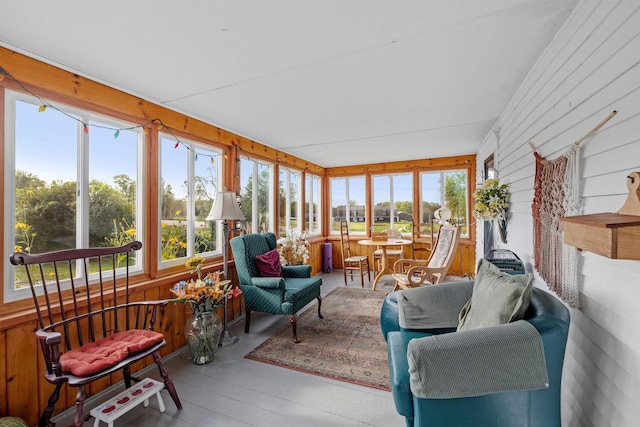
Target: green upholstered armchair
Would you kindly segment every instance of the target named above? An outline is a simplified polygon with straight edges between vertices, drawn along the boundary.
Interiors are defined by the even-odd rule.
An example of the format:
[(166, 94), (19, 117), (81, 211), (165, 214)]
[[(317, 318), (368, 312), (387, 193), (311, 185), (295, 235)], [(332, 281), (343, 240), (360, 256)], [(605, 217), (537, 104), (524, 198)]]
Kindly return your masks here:
[(233, 253), (240, 286), (243, 292), (246, 313), (245, 324), (245, 333), (249, 332), (252, 311), (289, 315), (292, 326), (294, 342), (298, 342), (296, 326), (297, 322), (297, 312), (305, 306), (315, 298), (318, 300), (318, 316), (323, 319), (320, 308), (322, 300), (320, 293), (321, 277), (311, 277), (311, 266), (306, 265), (282, 266), (282, 277), (261, 277), (255, 261), (256, 257), (277, 248), (276, 235), (270, 232), (263, 234), (249, 234), (233, 238), (230, 242)]

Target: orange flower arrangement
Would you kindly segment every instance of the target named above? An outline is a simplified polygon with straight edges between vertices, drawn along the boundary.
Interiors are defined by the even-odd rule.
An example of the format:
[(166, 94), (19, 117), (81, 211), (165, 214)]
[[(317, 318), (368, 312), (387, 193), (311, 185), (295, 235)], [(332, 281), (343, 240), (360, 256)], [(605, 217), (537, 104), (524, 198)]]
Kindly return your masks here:
[(239, 296), (243, 292), (238, 288), (233, 288), (230, 280), (222, 280), (223, 276), (222, 272), (218, 271), (207, 274), (203, 280), (201, 276), (203, 257), (196, 257), (188, 260), (186, 266), (192, 273), (196, 272), (199, 277), (195, 280), (177, 282), (170, 291), (178, 297), (169, 301), (179, 303), (190, 304), (194, 314), (200, 313), (208, 311), (212, 311), (217, 307), (223, 306), (225, 299), (230, 299)]

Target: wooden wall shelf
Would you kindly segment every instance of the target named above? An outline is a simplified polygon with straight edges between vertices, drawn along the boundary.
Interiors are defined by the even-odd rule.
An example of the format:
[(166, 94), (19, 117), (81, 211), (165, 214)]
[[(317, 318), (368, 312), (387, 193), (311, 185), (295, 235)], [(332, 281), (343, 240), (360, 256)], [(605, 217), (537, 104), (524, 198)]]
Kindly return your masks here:
[(623, 215), (615, 213), (600, 213), (580, 216), (563, 217), (564, 227), (564, 242), (569, 245), (613, 259), (640, 260), (640, 216), (630, 215)]

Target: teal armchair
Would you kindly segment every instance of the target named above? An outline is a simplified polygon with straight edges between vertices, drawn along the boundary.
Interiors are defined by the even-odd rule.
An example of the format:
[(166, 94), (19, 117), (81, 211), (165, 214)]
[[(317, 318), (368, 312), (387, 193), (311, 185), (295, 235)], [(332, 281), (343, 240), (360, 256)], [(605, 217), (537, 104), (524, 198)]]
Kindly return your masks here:
[(293, 333), (293, 341), (298, 344), (297, 331), (297, 312), (315, 299), (318, 299), (318, 316), (322, 319), (321, 308), (322, 298), (320, 294), (321, 278), (317, 277), (311, 277), (311, 266), (306, 265), (282, 266), (283, 277), (261, 277), (254, 258), (277, 248), (276, 235), (270, 232), (263, 234), (249, 234), (232, 238), (230, 243), (234, 257), (239, 283), (244, 296), (246, 313), (245, 322), (245, 333), (249, 332), (252, 311), (289, 315)]
[[(538, 288), (533, 289), (530, 304), (523, 320), (500, 326), (475, 329), (470, 331), (456, 332), (457, 317), (462, 307), (472, 294), (473, 281), (462, 281), (422, 287), (388, 294), (381, 309), (381, 323), (383, 334), (387, 342), (392, 393), (397, 412), (403, 416), (407, 427), (489, 426), (494, 427), (561, 427), (561, 384), (563, 364), (570, 320), (569, 311), (558, 298)], [(420, 357), (433, 367), (433, 375), (428, 380), (441, 384), (455, 393), (459, 391), (450, 385), (462, 379), (472, 389), (500, 383), (506, 379), (515, 386), (511, 391), (467, 393), (469, 397), (420, 396), (425, 393), (416, 384), (417, 369), (410, 369), (410, 360)], [(530, 361), (518, 356), (518, 348), (525, 340), (520, 331), (525, 324), (534, 328), (540, 336), (548, 380), (545, 388), (520, 387), (520, 377), (532, 370)], [(497, 359), (485, 366), (495, 370), (495, 375), (489, 384), (472, 384), (459, 365), (476, 366), (487, 351), (483, 346), (497, 348), (508, 354), (515, 365), (521, 365), (521, 369), (500, 371)], [(424, 329), (405, 328), (400, 324), (407, 319), (399, 312), (399, 298), (407, 299), (407, 293), (420, 294), (427, 301), (437, 297), (438, 301), (424, 316)], [(442, 363), (457, 367), (449, 370), (438, 370), (437, 350), (417, 351), (428, 340), (438, 343), (440, 349), (459, 348), (460, 359), (449, 358)]]

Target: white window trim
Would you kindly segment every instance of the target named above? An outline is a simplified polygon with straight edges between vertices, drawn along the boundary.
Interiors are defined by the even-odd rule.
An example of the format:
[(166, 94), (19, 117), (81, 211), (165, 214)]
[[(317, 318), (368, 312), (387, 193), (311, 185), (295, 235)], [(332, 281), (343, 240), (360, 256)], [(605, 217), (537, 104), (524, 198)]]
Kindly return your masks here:
[[(329, 184), (330, 200), (330, 212), (333, 207), (333, 202), (332, 197), (333, 193), (332, 188), (332, 181), (335, 179), (345, 179), (346, 183), (345, 188), (346, 192), (346, 196), (345, 217), (348, 224), (352, 223), (350, 219), (351, 218), (349, 201), (350, 199), (350, 179), (364, 179), (365, 185), (365, 194), (366, 192), (366, 177), (363, 175), (357, 175), (355, 176), (332, 177)], [(340, 234), (340, 230), (333, 230), (333, 219), (331, 219), (330, 224), (330, 230), (329, 234)], [(360, 232), (356, 232), (350, 231), (349, 233), (352, 235), (367, 235), (366, 231)], [(366, 200), (365, 202), (365, 216), (366, 214)], [(366, 223), (366, 216), (365, 221)]]
[[(441, 198), (440, 202), (441, 206), (445, 206), (445, 191), (446, 187), (444, 178), (446, 174), (462, 172), (466, 173), (467, 177), (466, 183), (467, 187), (467, 191), (465, 193), (465, 206), (467, 207), (466, 214), (466, 234), (461, 234), (461, 238), (470, 238), (470, 201), (468, 195), (468, 190), (470, 185), (470, 170), (465, 168), (461, 169), (442, 170), (426, 171), (420, 171), (418, 176), (419, 186), (419, 198), (418, 202), (419, 212), (419, 218), (422, 219), (423, 215), (423, 202), (422, 198), (423, 190), (423, 185), (422, 174), (433, 174), (438, 173), (441, 175), (440, 190)], [(452, 218), (454, 214), (452, 211)]]
[[(291, 191), (292, 175), (297, 175), (297, 181), (296, 186), (297, 190), (296, 209), (296, 218), (298, 218), (297, 225), (294, 230), (299, 236), (302, 232), (303, 224), (302, 217), (303, 207), (305, 202), (302, 199), (303, 182), (302, 181), (302, 172), (284, 167), (280, 169), (280, 173), (285, 173), (284, 191), (285, 195), (285, 227), (286, 233), (293, 229), (291, 222), (291, 218), (292, 214), (291, 209), (291, 201), (292, 203)], [(278, 201), (280, 194), (278, 190)], [(280, 185), (280, 178), (278, 182)]]
[[(304, 182), (305, 188), (305, 196), (304, 205), (309, 204), (309, 215), (306, 219), (305, 228), (311, 236), (317, 236), (322, 234), (322, 180), (319, 176), (311, 174), (305, 174), (305, 178)], [(314, 192), (313, 184), (316, 180), (318, 184), (318, 193)], [(307, 187), (307, 180), (311, 180), (311, 185)], [(313, 214), (316, 213), (316, 220), (313, 222)], [(314, 202), (317, 201), (315, 211), (314, 208)], [(311, 226), (315, 224), (315, 228)], [(314, 229), (318, 231), (313, 232)]]
[[(10, 90), (5, 90), (5, 110), (4, 181), (4, 252), (6, 256), (4, 262), (4, 302), (11, 302), (27, 299), (32, 296), (29, 286), (14, 290), (16, 268), (25, 268), (21, 266), (13, 266), (9, 261), (9, 255), (15, 251), (15, 216), (11, 213), (15, 211), (15, 187), (16, 123), (15, 104), (19, 101), (36, 105), (41, 105), (41, 101), (34, 96)], [(86, 147), (90, 136), (83, 132), (82, 127), (78, 122), (78, 143), (77, 186), (76, 198), (81, 216), (76, 222), (76, 248), (88, 247), (89, 231), (89, 170), (86, 166), (89, 161), (89, 151)], [(136, 226), (137, 240), (144, 241), (142, 218), (144, 195), (143, 155), (145, 148), (144, 133), (140, 130), (138, 134), (138, 142), (137, 153), (138, 160), (136, 176)], [(58, 103), (57, 107), (66, 113), (80, 117), (83, 122), (95, 121), (121, 129), (130, 128), (136, 124), (115, 119), (83, 109)], [(145, 251), (143, 247), (136, 255), (137, 264), (129, 267), (129, 276), (143, 273)], [(89, 282), (93, 282), (93, 274), (89, 274)], [(68, 282), (62, 281), (63, 287)]]
[[(192, 203), (191, 197), (195, 194), (195, 175), (196, 171), (195, 164), (196, 161), (203, 161), (196, 159), (196, 155), (199, 149), (218, 157), (222, 157), (222, 150), (208, 145), (181, 138), (180, 142), (188, 147), (187, 180), (187, 211), (186, 216), (187, 240), (191, 245), (187, 247), (187, 254), (183, 257), (166, 260), (162, 260), (162, 251), (159, 246), (157, 250), (157, 257), (158, 269), (164, 269), (177, 266), (184, 265), (187, 260), (195, 255), (206, 257), (218, 256), (222, 255), (222, 246), (219, 239), (216, 239), (216, 250), (195, 254), (193, 243), (196, 235), (195, 228), (196, 223), (195, 210), (195, 203)], [(161, 242), (162, 236), (162, 189), (160, 184), (157, 195), (158, 201), (158, 242)], [(217, 178), (219, 187), (222, 182), (224, 174), (224, 162), (219, 162), (220, 166), (217, 171)], [(160, 148), (158, 158), (159, 165), (158, 170), (158, 182), (162, 183), (162, 150)], [(167, 133), (159, 132), (159, 146), (162, 147), (162, 139), (175, 139), (175, 137)], [(222, 221), (216, 221), (216, 236), (222, 236)], [(222, 188), (218, 188), (217, 191), (222, 191)]]
[(279, 176), (276, 181), (274, 170), (274, 164), (272, 163), (262, 161), (249, 157), (242, 157), (246, 160), (252, 162), (252, 171), (251, 175), (252, 179), (252, 200), (251, 225), (251, 229), (245, 231), (248, 233), (259, 233), (259, 222), (255, 219), (259, 217), (258, 212), (258, 191), (255, 191), (259, 188), (258, 183), (259, 165), (268, 167), (269, 171), (268, 188), (269, 188), (268, 209), (268, 227), (269, 231), (274, 232), (277, 219), (274, 214), (275, 212), (275, 199), (274, 195), (275, 187), (275, 181), (279, 182)]
[[(372, 204), (371, 208), (372, 212), (372, 219), (371, 221), (372, 225), (376, 223), (375, 218), (375, 182), (376, 178), (384, 177), (389, 178), (389, 186), (390, 208), (390, 218), (389, 227), (394, 229), (395, 221), (395, 217), (397, 214), (397, 210), (395, 204), (396, 202), (394, 192), (394, 178), (400, 176), (408, 176), (413, 183), (413, 173), (390, 173), (388, 174), (376, 174), (372, 175), (371, 184), (371, 196)], [(411, 193), (413, 196), (413, 187)]]

